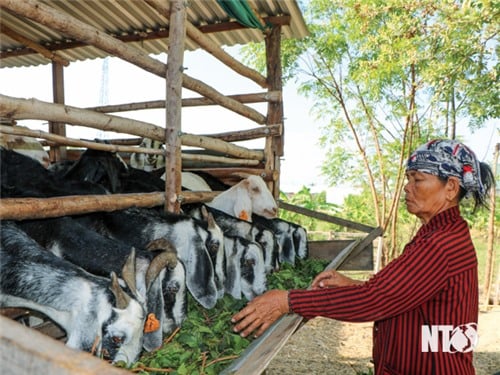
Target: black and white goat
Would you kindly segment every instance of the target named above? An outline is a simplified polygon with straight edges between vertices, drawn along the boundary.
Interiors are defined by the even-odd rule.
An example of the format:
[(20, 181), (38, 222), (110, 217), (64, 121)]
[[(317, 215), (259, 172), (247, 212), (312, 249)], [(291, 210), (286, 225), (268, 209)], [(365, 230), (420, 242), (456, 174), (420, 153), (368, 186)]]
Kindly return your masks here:
[[(41, 312), (58, 324), (67, 332), (67, 346), (80, 350), (91, 351), (96, 348), (96, 355), (108, 356), (113, 362), (123, 361), (130, 364), (137, 360), (142, 348), (143, 330), (146, 316), (141, 304), (120, 287), (116, 274), (111, 273), (111, 280), (93, 275), (45, 250), (12, 222), (3, 221), (1, 225), (0, 256), (0, 306), (26, 308)], [(127, 265), (135, 263), (132, 259)], [(134, 271), (123, 270), (125, 273)]]
[(267, 287), (267, 283), (262, 248), (256, 243), (241, 237), (224, 235), (224, 248), (226, 256), (226, 293), (237, 299), (244, 297), (249, 301), (266, 291)]
[(279, 269), (279, 262), (280, 246), (273, 232), (263, 225), (256, 222), (249, 222), (235, 217), (217, 209), (200, 204), (189, 204), (182, 206), (183, 211), (192, 216), (199, 219), (203, 219), (203, 209), (207, 209), (213, 217), (225, 236), (238, 236), (258, 243), (262, 248), (264, 256), (265, 272), (270, 273)]
[(286, 262), (295, 264), (295, 258), (303, 259), (308, 256), (308, 251), (307, 232), (302, 226), (277, 218), (270, 219), (254, 214), (253, 217), (253, 222), (261, 224), (271, 230), (275, 235), (280, 245), (281, 250), (279, 262)]
[[(83, 220), (84, 225), (91, 227), (103, 234), (118, 239), (136, 247), (144, 247), (153, 240), (160, 238), (164, 238), (172, 242), (177, 250), (179, 259), (183, 262), (186, 269), (186, 286), (195, 299), (205, 308), (211, 308), (215, 306), (218, 296), (218, 291), (215, 279), (214, 266), (209, 252), (212, 247), (220, 249), (220, 245), (214, 245), (211, 232), (207, 230), (192, 218), (186, 215), (167, 213), (162, 214), (154, 210), (135, 208), (105, 213), (97, 213), (81, 216), (76, 219), (80, 221)], [(214, 241), (221, 243), (222, 238)]]
[[(161, 346), (163, 338), (162, 332), (170, 332), (174, 327), (164, 326), (163, 321), (171, 322), (173, 318), (173, 310), (177, 305), (186, 316), (186, 305), (185, 296), (179, 296), (180, 300), (174, 302), (174, 306), (167, 306), (164, 302), (165, 293), (162, 289), (162, 285), (171, 282), (174, 267), (183, 267), (177, 260), (176, 250), (171, 244), (164, 242), (161, 249), (155, 244), (156, 252), (143, 250), (139, 248), (135, 249), (135, 279), (130, 280), (130, 275), (122, 273), (125, 262), (131, 250), (131, 246), (114, 239), (106, 237), (84, 226), (70, 217), (60, 217), (40, 220), (26, 220), (16, 224), (39, 244), (55, 255), (73, 263), (89, 272), (99, 276), (108, 276), (113, 271), (134, 289), (130, 290), (144, 306), (150, 319), (157, 319), (159, 323), (158, 330), (146, 329), (144, 337), (144, 348), (149, 351)], [(176, 327), (181, 325), (182, 319), (176, 322)], [(185, 283), (183, 278), (179, 283)]]

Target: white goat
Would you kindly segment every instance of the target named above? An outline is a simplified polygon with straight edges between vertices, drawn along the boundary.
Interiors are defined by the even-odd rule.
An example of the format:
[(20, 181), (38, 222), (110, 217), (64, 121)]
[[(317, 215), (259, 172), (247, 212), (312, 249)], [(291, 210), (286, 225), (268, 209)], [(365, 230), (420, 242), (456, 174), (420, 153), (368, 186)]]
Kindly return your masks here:
[(278, 208), (273, 196), (261, 176), (251, 175), (244, 179), (227, 190), (221, 193), (210, 202), (206, 203), (209, 207), (212, 207), (243, 220), (252, 222), (252, 214), (257, 214), (268, 218), (272, 218), (276, 217)]
[[(145, 314), (141, 304), (122, 290), (115, 273), (111, 274), (111, 280), (93, 275), (45, 250), (12, 222), (2, 222), (0, 256), (1, 261), (0, 282), (0, 306), (11, 307), (20, 307), (35, 310), (43, 313), (63, 328), (67, 335), (67, 345), (76, 349), (90, 351), (95, 347), (96, 355), (109, 357), (113, 362), (123, 361), (129, 365), (137, 360), (142, 348), (143, 330), (145, 319)], [(135, 255), (132, 250), (131, 261), (125, 263), (129, 266), (134, 264)]]

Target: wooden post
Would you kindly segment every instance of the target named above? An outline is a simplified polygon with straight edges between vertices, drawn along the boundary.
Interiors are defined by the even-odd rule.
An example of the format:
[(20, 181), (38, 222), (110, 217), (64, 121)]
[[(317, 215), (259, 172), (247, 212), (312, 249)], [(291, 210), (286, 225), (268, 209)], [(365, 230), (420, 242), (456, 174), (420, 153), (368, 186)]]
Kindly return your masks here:
[(180, 212), (180, 202), (178, 198), (181, 192), (181, 171), (182, 167), (181, 152), (181, 125), (183, 66), (184, 47), (186, 30), (186, 12), (184, 0), (170, 0), (170, 19), (169, 46), (166, 77), (166, 132), (165, 136), (166, 156), (166, 177), (165, 192), (166, 196), (165, 211)]
[[(484, 304), (486, 309), (489, 303), (493, 280), (493, 271), (495, 255), (494, 252), (495, 224), (496, 192), (495, 187), (492, 187), (490, 195), (490, 212), (488, 222), (488, 234), (487, 241), (486, 260), (484, 278), (484, 285), (483, 289), (484, 293)], [(500, 143), (497, 143), (495, 149), (494, 154), (493, 169), (492, 167), (493, 176), (497, 176), (497, 168), (500, 150)]]
[[(280, 53), (281, 49), (281, 25), (274, 25), (270, 32), (265, 38), (266, 50), (266, 54), (268, 87), (269, 91), (277, 91), (282, 92), (282, 73)], [(280, 136), (270, 136), (266, 138), (265, 152), (266, 162), (265, 168), (273, 170), (280, 171), (280, 158), (283, 154), (284, 126)], [(267, 124), (283, 124), (283, 101), (268, 102)], [(279, 197), (280, 182), (279, 178), (271, 185), (271, 190), (275, 198)]]
[[(52, 62), (52, 75), (53, 97), (53, 103), (63, 104), (65, 103), (64, 88), (64, 68), (62, 64), (57, 62)], [(51, 162), (59, 161), (66, 159), (66, 148), (62, 146), (51, 146), (49, 152)], [(49, 121), (49, 133), (55, 134), (61, 136), (65, 136), (66, 132), (65, 123)]]

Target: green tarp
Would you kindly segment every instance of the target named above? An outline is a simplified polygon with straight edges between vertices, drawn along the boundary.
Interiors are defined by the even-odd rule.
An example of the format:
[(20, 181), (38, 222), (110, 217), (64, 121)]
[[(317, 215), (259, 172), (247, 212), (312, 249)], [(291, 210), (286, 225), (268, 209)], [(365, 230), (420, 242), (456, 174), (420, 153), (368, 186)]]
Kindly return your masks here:
[(217, 0), (218, 3), (230, 17), (235, 18), (238, 22), (247, 27), (253, 28), (257, 28), (263, 31), (266, 27), (261, 24), (252, 9), (249, 5), (247, 0)]

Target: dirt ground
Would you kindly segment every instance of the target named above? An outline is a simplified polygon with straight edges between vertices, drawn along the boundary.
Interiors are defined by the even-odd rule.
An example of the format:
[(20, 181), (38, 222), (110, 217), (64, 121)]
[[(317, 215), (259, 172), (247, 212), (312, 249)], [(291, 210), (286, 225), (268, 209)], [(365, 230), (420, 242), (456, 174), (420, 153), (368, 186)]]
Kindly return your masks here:
[[(372, 323), (346, 323), (324, 318), (317, 318), (309, 321), (296, 332), (272, 361), (265, 372), (266, 375), (313, 374), (353, 375), (370, 374), (373, 367), (371, 363), (371, 347)], [(477, 375), (500, 375), (500, 305), (485, 312), (481, 312), (479, 316), (479, 326), (478, 330), (479, 340), (474, 353), (474, 361)]]

